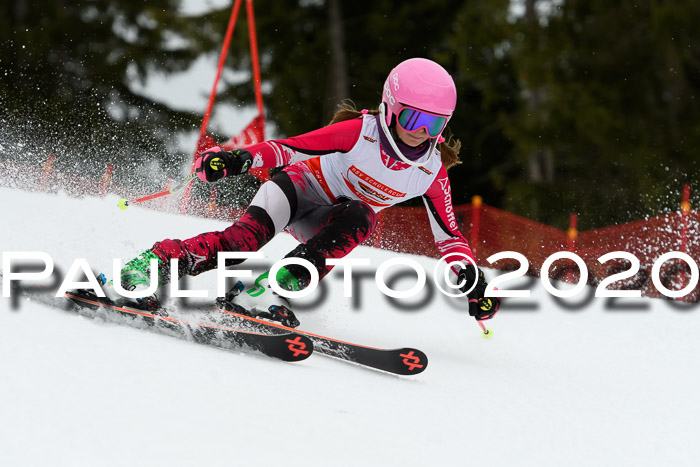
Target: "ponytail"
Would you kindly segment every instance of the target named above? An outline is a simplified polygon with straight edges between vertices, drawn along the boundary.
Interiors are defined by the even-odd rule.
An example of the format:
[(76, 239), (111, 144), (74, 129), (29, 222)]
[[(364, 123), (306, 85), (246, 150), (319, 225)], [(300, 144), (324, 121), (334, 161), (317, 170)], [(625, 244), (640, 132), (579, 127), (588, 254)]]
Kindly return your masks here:
[[(331, 125), (336, 123), (361, 117), (363, 113), (357, 109), (353, 101), (346, 98), (338, 107), (338, 109), (332, 118), (328, 125)], [(370, 110), (366, 112), (371, 115), (376, 115), (380, 112), (377, 110)]]
[(445, 167), (446, 170), (448, 170), (456, 165), (463, 163), (459, 158), (459, 154), (461, 147), (461, 141), (457, 139), (450, 133), (445, 139), (445, 141), (437, 145), (440, 154), (442, 163)]

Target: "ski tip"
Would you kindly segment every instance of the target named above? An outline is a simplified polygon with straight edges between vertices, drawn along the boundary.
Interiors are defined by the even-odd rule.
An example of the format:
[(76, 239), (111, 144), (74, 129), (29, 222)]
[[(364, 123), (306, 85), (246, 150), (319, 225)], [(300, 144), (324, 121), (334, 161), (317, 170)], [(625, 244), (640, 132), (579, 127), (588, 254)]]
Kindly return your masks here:
[(284, 339), (281, 346), (284, 350), (277, 355), (280, 358), (285, 361), (292, 362), (301, 361), (306, 359), (313, 353), (314, 347), (313, 342), (306, 336), (298, 334), (287, 334), (279, 336), (281, 340)]
[(121, 210), (125, 210), (128, 209), (129, 205), (128, 200), (124, 198), (123, 198), (118, 201), (118, 206)]
[(399, 357), (402, 359), (399, 366), (394, 372), (403, 375), (413, 375), (421, 373), (427, 368), (428, 362), (427, 354), (417, 349), (411, 348), (404, 348), (399, 351)]

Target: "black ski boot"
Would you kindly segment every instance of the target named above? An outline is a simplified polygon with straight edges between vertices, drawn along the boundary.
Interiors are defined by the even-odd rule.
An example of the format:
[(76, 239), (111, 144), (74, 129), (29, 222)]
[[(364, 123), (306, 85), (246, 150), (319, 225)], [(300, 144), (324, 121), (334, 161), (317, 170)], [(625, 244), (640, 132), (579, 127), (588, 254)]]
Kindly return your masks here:
[[(284, 326), (292, 328), (298, 327), (300, 323), (293, 312), (287, 306), (280, 304), (269, 305), (266, 309), (259, 306), (246, 307), (239, 303), (241, 300), (236, 298), (240, 296), (245, 299), (247, 303), (251, 297), (256, 298), (264, 293), (271, 295), (272, 291), (267, 289), (267, 275), (265, 274), (256, 280), (255, 287), (243, 294), (244, 286), (242, 282), (238, 281), (234, 287), (228, 291), (224, 297), (217, 298), (216, 305), (221, 309), (250, 317), (278, 322)], [(281, 301), (285, 301), (282, 297), (275, 295)]]

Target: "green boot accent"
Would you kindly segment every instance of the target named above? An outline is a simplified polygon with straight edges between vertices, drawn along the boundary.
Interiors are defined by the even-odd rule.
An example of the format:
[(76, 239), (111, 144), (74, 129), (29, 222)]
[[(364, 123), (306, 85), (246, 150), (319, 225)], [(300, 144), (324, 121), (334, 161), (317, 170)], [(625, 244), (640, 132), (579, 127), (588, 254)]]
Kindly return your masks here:
[(299, 281), (287, 268), (283, 266), (278, 271), (276, 277), (277, 282), (280, 286), (282, 288), (289, 291), (299, 291), (303, 289)]
[[(285, 267), (281, 267), (278, 271), (276, 277), (277, 282), (281, 288), (290, 291), (298, 291), (302, 289), (297, 278)], [(245, 291), (250, 297), (258, 297), (264, 293), (269, 288), (269, 270), (261, 275), (256, 279), (254, 285), (249, 289)]]
[[(269, 270), (258, 277), (255, 281), (254, 286), (247, 290), (246, 293), (252, 297), (257, 297), (263, 294), (266, 290), (266, 284), (270, 283), (268, 282), (269, 274)], [(261, 283), (265, 280), (265, 284)]]
[[(141, 285), (149, 286), (151, 273), (150, 268), (150, 263), (152, 259), (157, 259), (160, 271), (163, 261), (159, 258), (150, 250), (146, 250), (135, 258), (127, 262), (122, 269), (120, 273), (122, 285), (126, 290), (133, 290), (134, 287)], [(162, 274), (158, 274), (158, 286), (163, 285), (164, 281)]]

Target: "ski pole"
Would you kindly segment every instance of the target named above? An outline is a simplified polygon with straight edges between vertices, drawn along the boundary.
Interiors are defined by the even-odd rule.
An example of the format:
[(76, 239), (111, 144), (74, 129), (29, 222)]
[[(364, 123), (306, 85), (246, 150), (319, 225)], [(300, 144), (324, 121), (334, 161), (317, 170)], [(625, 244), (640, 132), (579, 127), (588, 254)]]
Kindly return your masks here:
[(481, 328), (483, 332), (482, 337), (486, 338), (490, 338), (493, 336), (493, 332), (488, 328), (486, 328), (486, 327), (482, 321), (478, 321), (477, 319), (477, 322)]
[[(486, 328), (483, 322), (483, 321), (477, 319), (476, 321), (481, 328), (483, 332), (482, 336), (485, 338), (491, 338), (493, 333), (490, 329)], [(482, 299), (470, 299), (469, 301), (470, 307), (472, 303), (474, 303), (480, 306), (480, 300)], [(490, 304), (490, 299), (489, 302)]]
[(171, 189), (149, 195), (143, 197), (130, 200), (123, 198), (118, 201), (118, 207), (122, 210), (126, 210), (131, 203), (139, 203), (154, 199), (176, 193), (189, 184), (197, 175), (193, 172), (177, 185)]

